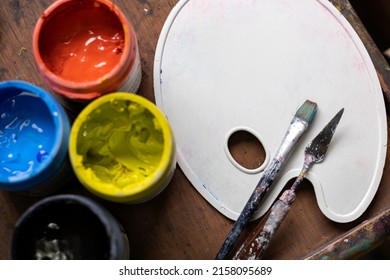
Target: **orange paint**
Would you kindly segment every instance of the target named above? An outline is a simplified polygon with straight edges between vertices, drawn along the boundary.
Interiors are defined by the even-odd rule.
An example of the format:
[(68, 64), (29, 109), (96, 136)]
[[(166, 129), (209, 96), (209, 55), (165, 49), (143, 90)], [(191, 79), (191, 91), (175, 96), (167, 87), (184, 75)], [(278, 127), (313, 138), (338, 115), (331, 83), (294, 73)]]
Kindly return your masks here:
[(119, 91), (136, 93), (140, 85), (142, 76), (141, 63), (138, 48), (137, 37), (133, 27), (121, 10), (111, 0), (57, 0), (42, 13), (37, 22), (33, 34), (32, 45), (36, 67), (43, 80), (53, 92), (68, 100), (73, 101), (89, 102), (105, 94)]
[(124, 33), (123, 28), (120, 22), (113, 12), (107, 6), (91, 1), (79, 1), (81, 2), (68, 8), (67, 13), (59, 13), (52, 17), (41, 33), (39, 44), (39, 50), (45, 63), (50, 71), (64, 79), (74, 82), (87, 82), (99, 79), (110, 72), (119, 62), (124, 49)]

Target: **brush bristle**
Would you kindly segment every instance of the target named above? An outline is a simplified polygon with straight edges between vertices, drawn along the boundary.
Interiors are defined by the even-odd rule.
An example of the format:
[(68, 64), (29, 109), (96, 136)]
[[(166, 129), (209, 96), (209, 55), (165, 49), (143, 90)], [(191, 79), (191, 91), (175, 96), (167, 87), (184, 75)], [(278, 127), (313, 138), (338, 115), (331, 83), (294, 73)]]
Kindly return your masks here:
[(295, 116), (304, 120), (310, 124), (313, 120), (316, 114), (317, 110), (317, 105), (316, 103), (309, 100), (306, 100), (304, 104), (298, 109)]

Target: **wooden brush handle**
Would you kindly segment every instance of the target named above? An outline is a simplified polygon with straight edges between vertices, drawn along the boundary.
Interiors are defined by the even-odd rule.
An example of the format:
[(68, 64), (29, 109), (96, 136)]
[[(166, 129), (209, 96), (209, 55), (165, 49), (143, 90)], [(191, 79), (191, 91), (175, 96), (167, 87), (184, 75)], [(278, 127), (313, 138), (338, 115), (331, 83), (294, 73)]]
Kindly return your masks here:
[(255, 189), (252, 193), (248, 201), (245, 205), (244, 208), (237, 219), (228, 235), (218, 253), (215, 259), (219, 260), (226, 259), (231, 250), (236, 243), (242, 232), (253, 216), (258, 209), (260, 204), (264, 198), (275, 178), (277, 174), (285, 162), (274, 159), (268, 166), (260, 180)]
[(233, 259), (237, 260), (260, 259), (262, 258), (277, 230), (289, 211), (290, 207), (296, 196), (294, 191), (289, 189), (284, 191), (280, 198), (275, 202), (270, 211), (265, 223), (260, 223), (255, 229), (252, 234), (243, 244), (238, 250), (233, 258)]

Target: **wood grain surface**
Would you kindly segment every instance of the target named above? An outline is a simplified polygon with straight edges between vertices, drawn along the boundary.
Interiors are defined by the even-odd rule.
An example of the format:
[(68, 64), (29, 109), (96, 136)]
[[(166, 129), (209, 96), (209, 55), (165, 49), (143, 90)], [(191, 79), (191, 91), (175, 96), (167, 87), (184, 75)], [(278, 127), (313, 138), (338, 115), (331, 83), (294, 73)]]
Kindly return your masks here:
[[(213, 259), (234, 223), (214, 209), (195, 189), (187, 179), (178, 166), (174, 176), (168, 187), (159, 196), (148, 202), (136, 205), (120, 204), (104, 201), (92, 195), (76, 181), (60, 191), (63, 193), (73, 193), (88, 196), (101, 203), (116, 217), (126, 230), (130, 243), (130, 259)], [(352, 223), (344, 224), (335, 223), (327, 219), (318, 208), (312, 187), (308, 181), (304, 181), (296, 200), (265, 256), (264, 259), (299, 259), (312, 254), (330, 242), (342, 237), (363, 222), (376, 218), (384, 208), (390, 206), (390, 165), (387, 159), (383, 177), (378, 191), (372, 203), (362, 217)], [(0, 6), (0, 80), (23, 80), (42, 87), (49, 91), (35, 69), (31, 44), (34, 26), (41, 13), (54, 1), (4, 0)], [(138, 36), (143, 75), (139, 94), (154, 102), (153, 75), (154, 54), (161, 29), (170, 11), (178, 1), (174, 0), (116, 0), (115, 3), (121, 8), (133, 25)], [(25, 197), (13, 192), (0, 191), (0, 259), (9, 259), (9, 244), (15, 222), (26, 209), (41, 198)], [(331, 1), (355, 24), (377, 68), (386, 99), (388, 101), (390, 81), (388, 67), (356, 16), (348, 1)], [(245, 145), (241, 148), (246, 157), (251, 154), (251, 145)], [(64, 104), (69, 109), (69, 113), (73, 118), (77, 113), (68, 104)], [(255, 227), (258, 220), (249, 225), (248, 232)]]

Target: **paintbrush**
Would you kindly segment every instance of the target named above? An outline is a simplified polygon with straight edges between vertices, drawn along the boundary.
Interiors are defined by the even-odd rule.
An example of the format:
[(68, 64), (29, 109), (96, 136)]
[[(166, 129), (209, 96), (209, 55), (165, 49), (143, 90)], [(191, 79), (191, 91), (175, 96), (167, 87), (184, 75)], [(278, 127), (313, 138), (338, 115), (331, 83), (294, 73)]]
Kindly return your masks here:
[(342, 116), (344, 109), (341, 109), (336, 115), (312, 141), (308, 145), (305, 149), (304, 163), (301, 171), (291, 187), (283, 192), (279, 199), (274, 203), (265, 222), (259, 225), (254, 231), (250, 238), (248, 238), (238, 250), (233, 258), (234, 259), (261, 259), (284, 218), (285, 218), (296, 196), (296, 189), (302, 181), (307, 173), (314, 164), (319, 163), (323, 161), (327, 150), (339, 122)]
[(293, 149), (303, 134), (308, 128), (312, 122), (317, 111), (317, 104), (307, 99), (302, 106), (298, 109), (291, 122), (281, 144), (278, 149), (275, 156), (269, 165), (268, 165), (254, 190), (228, 235), (223, 244), (215, 259), (225, 259), (241, 234), (242, 231), (258, 209), (265, 195), (281, 169), (289, 157)]

